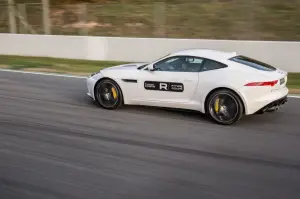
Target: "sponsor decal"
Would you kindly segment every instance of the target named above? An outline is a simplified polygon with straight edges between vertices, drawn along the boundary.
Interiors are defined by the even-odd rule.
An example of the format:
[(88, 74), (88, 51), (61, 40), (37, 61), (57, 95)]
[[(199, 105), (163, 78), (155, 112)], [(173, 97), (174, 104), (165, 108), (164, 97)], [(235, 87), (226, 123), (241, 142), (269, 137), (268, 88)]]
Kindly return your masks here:
[(147, 90), (167, 91), (174, 92), (183, 92), (184, 90), (184, 85), (182, 83), (172, 82), (163, 82), (149, 81), (145, 81), (144, 84), (144, 88)]

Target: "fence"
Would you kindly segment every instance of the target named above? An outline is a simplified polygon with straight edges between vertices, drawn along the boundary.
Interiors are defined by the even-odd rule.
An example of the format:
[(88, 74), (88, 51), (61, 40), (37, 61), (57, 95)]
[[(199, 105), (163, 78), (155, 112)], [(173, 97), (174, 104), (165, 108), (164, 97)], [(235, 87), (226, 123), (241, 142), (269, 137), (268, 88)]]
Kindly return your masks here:
[[(123, 37), (147, 37), (182, 38), (221, 39), (256, 40), (279, 40), (300, 41), (300, 0), (290, 0), (286, 1), (280, 0), (212, 0), (208, 1), (202, 0), (196, 2), (174, 3), (157, 2), (149, 3), (116, 3), (94, 4), (54, 5), (49, 5), (49, 15), (43, 15), (43, 4), (37, 3), (15, 4), (9, 12), (8, 6), (0, 6), (0, 32), (5, 33), (11, 32), (15, 29), (17, 33), (38, 34), (43, 34), (48, 33), (56, 35), (122, 36)], [(17, 23), (9, 25), (9, 17), (12, 11)], [(45, 20), (44, 16), (49, 16), (49, 21)]]

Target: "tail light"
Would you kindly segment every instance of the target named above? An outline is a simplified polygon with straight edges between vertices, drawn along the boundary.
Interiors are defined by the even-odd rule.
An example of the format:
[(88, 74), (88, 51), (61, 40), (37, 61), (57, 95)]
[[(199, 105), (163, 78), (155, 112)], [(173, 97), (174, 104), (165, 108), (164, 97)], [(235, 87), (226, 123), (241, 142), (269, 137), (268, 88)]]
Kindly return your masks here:
[(272, 87), (276, 85), (278, 81), (279, 80), (273, 80), (275, 81), (260, 82), (251, 82), (245, 85), (246, 86), (271, 86)]

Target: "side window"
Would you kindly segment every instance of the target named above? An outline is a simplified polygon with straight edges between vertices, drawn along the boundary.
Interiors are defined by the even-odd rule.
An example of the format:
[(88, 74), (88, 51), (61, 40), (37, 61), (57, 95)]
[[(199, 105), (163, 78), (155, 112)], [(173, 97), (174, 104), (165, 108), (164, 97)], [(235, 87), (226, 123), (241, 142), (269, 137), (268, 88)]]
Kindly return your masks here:
[(188, 64), (189, 63), (201, 64), (203, 61), (203, 59), (194, 57), (188, 57), (187, 60)]
[(202, 64), (203, 60), (202, 58), (186, 56), (178, 56), (174, 57), (168, 58), (159, 62), (155, 64), (155, 69), (158, 71), (163, 71), (182, 72), (199, 72)]
[(227, 65), (211, 60), (206, 59), (204, 62), (203, 66), (202, 67), (201, 71), (206, 71), (219, 69), (227, 67)]
[(172, 58), (168, 59), (165, 63), (172, 64), (172, 63), (176, 63), (176, 61), (177, 61), (181, 58), (177, 57)]
[(172, 58), (168, 58), (159, 62), (154, 65), (156, 71), (174, 71), (176, 65), (179, 64), (180, 60), (179, 61), (180, 57), (170, 57)]

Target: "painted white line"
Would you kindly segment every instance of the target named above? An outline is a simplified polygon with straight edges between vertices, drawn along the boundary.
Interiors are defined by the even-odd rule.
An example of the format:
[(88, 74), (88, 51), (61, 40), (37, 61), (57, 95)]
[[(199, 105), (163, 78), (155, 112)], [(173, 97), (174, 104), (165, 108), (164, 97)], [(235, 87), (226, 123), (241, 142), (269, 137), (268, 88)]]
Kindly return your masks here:
[[(19, 73), (24, 74), (29, 74), (40, 75), (51, 76), (60, 77), (75, 78), (84, 79), (87, 77), (83, 76), (79, 76), (63, 74), (50, 73), (36, 72), (22, 71), (18, 70), (4, 69), (0, 69), (0, 71), (7, 72)], [(300, 95), (290, 95), (287, 97), (291, 98), (295, 98), (300, 99)]]
[(288, 97), (292, 98), (296, 98), (300, 99), (300, 96), (294, 95), (289, 95)]
[(48, 73), (41, 72), (37, 72), (21, 71), (17, 70), (5, 69), (0, 69), (0, 71), (5, 72), (10, 72), (17, 73), (26, 74), (41, 75), (50, 76), (61, 77), (76, 78), (80, 78), (82, 79), (87, 77), (81, 76), (70, 75), (64, 74)]

